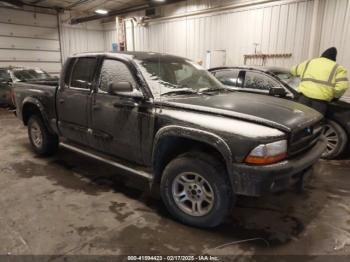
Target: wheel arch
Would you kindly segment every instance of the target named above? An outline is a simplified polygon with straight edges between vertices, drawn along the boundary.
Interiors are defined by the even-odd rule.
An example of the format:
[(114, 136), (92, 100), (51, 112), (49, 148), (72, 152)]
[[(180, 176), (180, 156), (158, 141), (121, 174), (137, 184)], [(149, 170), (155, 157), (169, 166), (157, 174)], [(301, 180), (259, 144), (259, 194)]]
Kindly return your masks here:
[(163, 171), (166, 165), (173, 159), (179, 155), (194, 149), (199, 149), (213, 153), (222, 161), (228, 174), (232, 172), (230, 168), (232, 161), (232, 153), (227, 143), (220, 137), (213, 133), (193, 128), (178, 126), (168, 126), (160, 129), (155, 136), (152, 154), (152, 165), (154, 172), (154, 182), (158, 183), (159, 182)]
[[(345, 127), (343, 122), (338, 120), (338, 119), (333, 118), (329, 118), (328, 117), (326, 126), (327, 125), (331, 126), (335, 132), (339, 135), (339, 139), (343, 138), (343, 141), (339, 140), (339, 143), (341, 143), (340, 147), (336, 152), (336, 153), (333, 152), (327, 155), (328, 156), (323, 156), (324, 159), (336, 159), (344, 153), (350, 145), (349, 144), (349, 140), (350, 136), (349, 134), (349, 130)], [(328, 147), (328, 141), (327, 143), (327, 149)], [(327, 137), (326, 135), (326, 139), (327, 141)]]
[(21, 117), (24, 125), (27, 125), (30, 118), (33, 114), (39, 115), (42, 118), (45, 125), (48, 129), (49, 131), (53, 133), (52, 129), (50, 128), (47, 115), (45, 112), (44, 107), (40, 101), (36, 98), (32, 97), (28, 97), (23, 100), (22, 107), (22, 112)]
[(328, 119), (336, 123), (337, 124), (343, 129), (347, 136), (348, 142), (349, 144), (350, 138), (350, 124), (348, 125), (338, 118), (330, 118)]

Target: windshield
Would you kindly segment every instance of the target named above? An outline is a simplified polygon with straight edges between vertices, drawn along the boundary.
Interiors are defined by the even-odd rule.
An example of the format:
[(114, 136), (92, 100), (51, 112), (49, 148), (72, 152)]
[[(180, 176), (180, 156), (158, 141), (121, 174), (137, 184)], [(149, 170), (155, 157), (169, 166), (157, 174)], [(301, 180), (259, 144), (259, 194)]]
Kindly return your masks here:
[(287, 71), (283, 72), (273, 72), (279, 80), (280, 80), (285, 83), (292, 88), (296, 90), (299, 85), (300, 81), (300, 78), (296, 76), (294, 76), (290, 73)]
[(40, 69), (14, 69), (14, 75), (18, 80), (23, 81), (28, 81), (45, 80), (54, 78), (51, 75)]
[(142, 71), (155, 96), (193, 93), (197, 94), (202, 92), (221, 91), (227, 90), (221, 83), (202, 67), (189, 60), (174, 57), (159, 56), (141, 60), (136, 60)]

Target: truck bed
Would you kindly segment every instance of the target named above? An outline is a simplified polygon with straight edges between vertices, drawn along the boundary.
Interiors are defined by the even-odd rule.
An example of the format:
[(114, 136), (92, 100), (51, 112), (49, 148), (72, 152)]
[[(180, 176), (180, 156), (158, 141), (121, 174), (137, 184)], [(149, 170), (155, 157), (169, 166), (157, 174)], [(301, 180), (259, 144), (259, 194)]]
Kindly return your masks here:
[(30, 100), (37, 104), (40, 109), (42, 109), (45, 118), (48, 120), (56, 119), (57, 114), (56, 113), (55, 99), (56, 93), (58, 86), (57, 80), (53, 81), (40, 81), (40, 83), (36, 82), (31, 83), (27, 82), (19, 82), (14, 84), (13, 88), (15, 99), (16, 108), (16, 112), (19, 118), (23, 119), (22, 113), (23, 111), (23, 106), (24, 102)]

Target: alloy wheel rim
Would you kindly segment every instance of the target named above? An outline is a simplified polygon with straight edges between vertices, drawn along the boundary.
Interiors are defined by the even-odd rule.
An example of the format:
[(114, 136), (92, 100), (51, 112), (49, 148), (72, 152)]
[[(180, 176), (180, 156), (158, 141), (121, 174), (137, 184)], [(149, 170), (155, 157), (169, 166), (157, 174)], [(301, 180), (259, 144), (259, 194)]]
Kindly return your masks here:
[(324, 129), (323, 134), (325, 136), (327, 143), (325, 144), (327, 144), (325, 152), (323, 154), (324, 157), (329, 155), (333, 153), (336, 149), (338, 146), (339, 142), (339, 138), (335, 129), (330, 125), (326, 125)]
[(35, 121), (31, 126), (30, 132), (31, 134), (32, 140), (34, 144), (37, 148), (40, 148), (42, 145), (43, 139), (41, 130), (39, 126)]
[(175, 202), (178, 207), (184, 212), (189, 215), (194, 216), (203, 216), (209, 213), (213, 209), (215, 199), (213, 190), (208, 181), (200, 175), (196, 173), (190, 172), (185, 172), (176, 176), (173, 182), (172, 189), (172, 195)]

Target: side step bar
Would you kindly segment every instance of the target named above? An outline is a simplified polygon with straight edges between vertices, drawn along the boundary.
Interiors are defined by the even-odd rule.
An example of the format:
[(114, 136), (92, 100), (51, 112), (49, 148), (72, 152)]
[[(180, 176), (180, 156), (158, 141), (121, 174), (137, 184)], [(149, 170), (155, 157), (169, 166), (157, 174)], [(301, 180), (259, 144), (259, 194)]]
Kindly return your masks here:
[(140, 176), (149, 180), (153, 180), (153, 175), (147, 172), (141, 170), (137, 170), (133, 168), (129, 167), (124, 164), (119, 163), (106, 157), (102, 156), (89, 152), (88, 151), (72, 145), (62, 142), (59, 145), (67, 149), (78, 153), (86, 156), (100, 161), (113, 166), (134, 174)]

